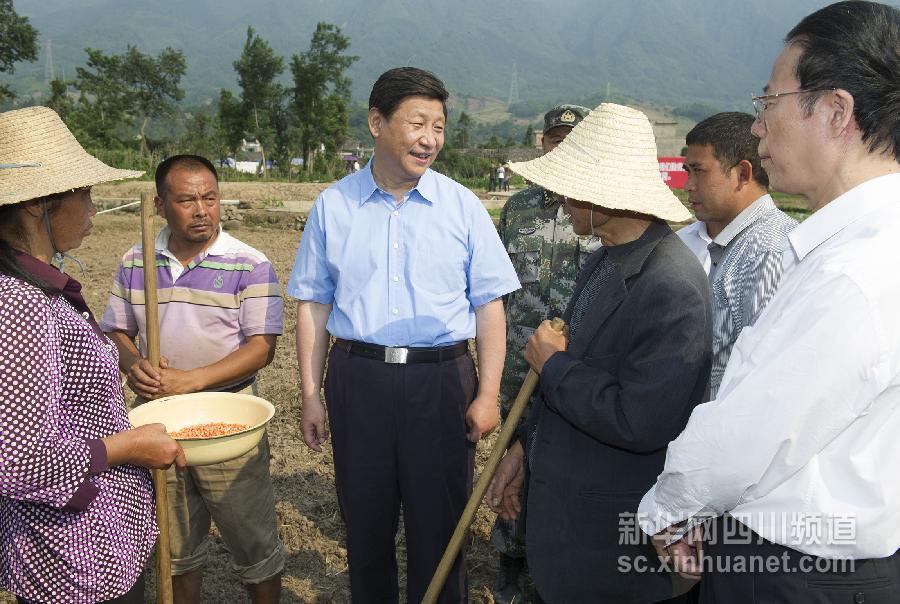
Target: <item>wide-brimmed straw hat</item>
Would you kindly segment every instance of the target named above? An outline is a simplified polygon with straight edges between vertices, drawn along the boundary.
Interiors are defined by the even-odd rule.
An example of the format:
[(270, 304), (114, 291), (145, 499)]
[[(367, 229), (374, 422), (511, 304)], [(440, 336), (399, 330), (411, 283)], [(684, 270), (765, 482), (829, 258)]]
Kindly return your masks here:
[(651, 123), (640, 110), (604, 102), (573, 128), (566, 138), (551, 152), (528, 162), (515, 162), (510, 164), (511, 169), (525, 178), (557, 194), (613, 210), (624, 210), (657, 217), (672, 222), (690, 221), (692, 215), (665, 184), (659, 170), (656, 145)]
[(139, 177), (143, 172), (110, 167), (86, 152), (73, 136), (56, 112), (46, 107), (30, 107), (22, 109), (0, 113), (0, 206), (21, 202), (54, 194), (116, 180)]

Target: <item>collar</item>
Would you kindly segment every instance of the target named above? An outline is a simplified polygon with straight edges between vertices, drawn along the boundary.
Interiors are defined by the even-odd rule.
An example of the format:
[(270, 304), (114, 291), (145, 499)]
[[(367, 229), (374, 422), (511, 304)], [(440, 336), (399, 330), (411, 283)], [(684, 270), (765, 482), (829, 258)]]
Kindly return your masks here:
[(820, 245), (856, 221), (887, 206), (900, 202), (900, 174), (889, 174), (866, 181), (841, 195), (807, 218), (788, 234), (788, 239), (799, 261)]
[[(217, 236), (213, 244), (197, 257), (204, 258), (207, 256), (221, 256), (226, 254), (231, 247), (231, 244), (234, 238), (224, 231), (220, 223)], [(171, 258), (175, 259), (175, 256), (169, 248), (169, 240), (171, 233), (170, 227), (167, 224), (157, 235), (154, 246), (156, 252)]]
[(48, 284), (59, 292), (69, 303), (90, 325), (92, 329), (102, 339), (106, 339), (94, 317), (83, 296), (81, 283), (54, 267), (26, 253), (16, 250), (15, 254), (17, 260), (24, 269), (42, 281)]
[[(437, 178), (433, 170), (429, 168), (422, 175), (416, 185), (407, 193), (407, 197), (411, 199), (418, 197), (432, 206), (438, 198), (438, 189)], [(358, 179), (359, 186), (358, 195), (360, 206), (372, 199), (376, 191), (381, 191), (386, 195), (391, 195), (380, 189), (374, 179), (372, 171), (372, 165), (376, 158), (374, 154), (364, 168), (350, 177)]]
[[(81, 287), (80, 283), (76, 281), (66, 274), (62, 272), (55, 267), (42, 261), (31, 255), (16, 249), (15, 254), (17, 260), (23, 268), (40, 280), (48, 284), (53, 288), (62, 292), (69, 288), (80, 292)], [(77, 290), (70, 283), (77, 287)]]
[(678, 233), (685, 232), (693, 235), (707, 244), (712, 243), (712, 239), (709, 235), (706, 227), (706, 223), (702, 221), (697, 220), (679, 230)]
[(558, 195), (546, 189), (541, 188), (544, 207), (548, 209), (555, 205), (560, 205), (561, 203)]
[(712, 241), (714, 243), (724, 248), (737, 236), (762, 216), (765, 212), (776, 209), (774, 202), (769, 194), (765, 194), (754, 201), (738, 214)]
[(620, 267), (624, 280), (640, 272), (647, 258), (662, 238), (672, 233), (671, 229), (665, 221), (659, 220), (654, 220), (639, 238), (633, 241), (619, 245), (600, 248), (606, 250), (611, 260), (615, 261)]

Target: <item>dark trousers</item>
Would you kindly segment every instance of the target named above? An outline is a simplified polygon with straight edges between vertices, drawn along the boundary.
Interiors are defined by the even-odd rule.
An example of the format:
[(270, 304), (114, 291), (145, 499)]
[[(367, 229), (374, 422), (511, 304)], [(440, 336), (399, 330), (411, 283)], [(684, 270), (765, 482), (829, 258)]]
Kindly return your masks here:
[[(395, 544), (400, 508), (402, 504), (407, 550), (407, 601), (420, 602), (471, 493), (475, 446), (466, 440), (465, 413), (478, 388), (472, 360), (467, 354), (444, 362), (411, 364), (390, 364), (353, 355), (334, 346), (330, 352), (325, 391), (332, 437), (338, 500), (347, 530), (347, 546), (352, 599), (355, 604), (395, 602), (399, 601)], [(463, 554), (456, 560), (439, 599), (443, 603), (466, 602), (467, 589)]]
[[(887, 558), (859, 560), (844, 562), (815, 557), (765, 540), (741, 525), (729, 516), (717, 519), (714, 529), (715, 543), (707, 543), (705, 553), (710, 559), (700, 583), (702, 604), (897, 604), (900, 600), (900, 553)], [(732, 535), (748, 535), (744, 538), (723, 540), (722, 535)], [(759, 563), (754, 573), (748, 570), (754, 561)], [(773, 560), (771, 569), (764, 566), (768, 560)]]

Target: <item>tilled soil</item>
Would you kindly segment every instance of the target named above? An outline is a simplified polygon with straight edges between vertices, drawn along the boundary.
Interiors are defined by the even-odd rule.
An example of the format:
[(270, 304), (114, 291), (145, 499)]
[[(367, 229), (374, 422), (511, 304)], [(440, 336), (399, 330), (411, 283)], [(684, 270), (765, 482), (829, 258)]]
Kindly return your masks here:
[[(272, 454), (271, 464), (276, 496), (280, 535), (287, 552), (287, 562), (283, 579), (283, 602), (341, 603), (350, 601), (343, 526), (334, 489), (334, 472), (330, 446), (321, 455), (309, 450), (302, 441), (297, 401), (298, 379), (293, 343), (295, 307), (289, 299), (285, 305), (285, 335), (280, 337), (274, 362), (262, 371), (259, 378), (260, 395), (274, 403), (277, 411), (269, 429)], [(72, 263), (66, 269), (83, 283), (87, 302), (97, 315), (101, 314), (120, 256), (132, 245), (140, 240), (140, 223), (137, 215), (113, 213), (95, 217), (93, 232), (74, 253), (84, 267), (84, 277)], [(482, 505), (474, 524), (468, 554), (470, 598), (474, 602), (493, 602), (489, 587), (497, 570), (489, 535), (494, 514)], [(235, 236), (265, 253), (273, 263), (283, 286), (287, 281), (300, 236), (298, 231), (262, 226), (245, 226), (229, 231)], [(214, 545), (204, 580), (204, 601), (219, 603), (248, 602), (246, 592), (232, 574), (227, 552), (214, 530)], [(125, 191), (130, 186), (142, 187), (151, 183), (127, 183), (103, 194), (113, 197), (137, 195), (140, 189)], [(397, 538), (401, 583), (405, 573), (405, 548), (401, 529)], [(488, 456), (493, 437), (479, 447), (478, 469)], [(155, 602), (155, 592), (151, 575), (145, 602)], [(291, 196), (311, 186), (287, 184)], [(15, 601), (7, 594), (0, 594), (0, 602)], [(229, 195), (228, 183), (223, 183), (223, 196)], [(258, 183), (235, 183), (239, 188)], [(162, 221), (157, 218), (156, 227), (161, 229)]]
[[(246, 182), (220, 182), (220, 191), (222, 199), (230, 199), (258, 204), (275, 206), (288, 200), (309, 201), (314, 200), (319, 193), (332, 183), (299, 183), (281, 182), (250, 181)], [(151, 181), (137, 181), (133, 180), (95, 186), (92, 191), (93, 196), (99, 198), (138, 198), (141, 192), (155, 192), (155, 184)]]

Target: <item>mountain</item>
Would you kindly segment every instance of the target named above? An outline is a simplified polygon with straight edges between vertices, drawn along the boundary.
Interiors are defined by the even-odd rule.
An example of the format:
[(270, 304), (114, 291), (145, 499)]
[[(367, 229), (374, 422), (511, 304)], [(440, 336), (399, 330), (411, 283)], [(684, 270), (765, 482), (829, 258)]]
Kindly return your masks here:
[[(215, 99), (220, 88), (236, 88), (232, 63), (240, 53), (249, 24), (289, 61), (290, 55), (306, 50), (317, 21), (338, 24), (352, 40), (351, 53), (361, 57), (350, 71), (355, 99), (365, 99), (375, 77), (390, 67), (409, 64), (434, 70), (457, 95), (506, 100), (510, 92), (514, 63), (521, 101), (549, 101), (594, 97), (611, 90), (617, 96), (670, 104), (702, 102), (724, 107), (749, 107), (749, 95), (762, 89), (784, 34), (804, 15), (828, 3), (819, 0), (499, 0), (86, 0), (15, 0), (15, 9), (40, 31), (42, 48), (51, 39), (55, 73), (72, 77), (76, 66), (85, 64), (84, 46), (119, 53), (131, 42), (144, 52), (157, 52), (168, 45), (183, 50), (189, 66), (182, 84), (192, 102)], [(43, 56), (37, 63), (18, 65), (13, 83), (24, 93), (42, 89), (46, 63)]]

